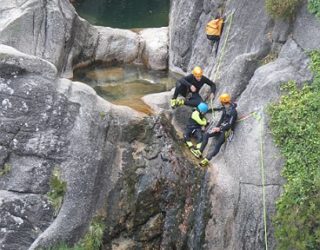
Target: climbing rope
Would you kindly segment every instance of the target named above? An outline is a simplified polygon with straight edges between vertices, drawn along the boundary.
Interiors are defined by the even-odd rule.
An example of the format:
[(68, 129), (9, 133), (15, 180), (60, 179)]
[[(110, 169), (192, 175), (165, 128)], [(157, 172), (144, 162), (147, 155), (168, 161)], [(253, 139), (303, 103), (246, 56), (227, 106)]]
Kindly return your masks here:
[(263, 138), (263, 124), (262, 119), (260, 115), (254, 115), (254, 118), (258, 120), (259, 121), (260, 129), (260, 168), (261, 174), (262, 188), (263, 208), (263, 213), (264, 229), (265, 249), (268, 250), (267, 230), (267, 226), (266, 207), (266, 201), (265, 182), (265, 176), (264, 157)]
[[(234, 12), (232, 12), (228, 17), (226, 22), (229, 22), (228, 29), (226, 35), (226, 37), (224, 41), (220, 55), (218, 59), (216, 70), (214, 76), (214, 80), (213, 80), (215, 83), (218, 73), (219, 73), (220, 65), (221, 61), (224, 56), (226, 44), (228, 40), (229, 35), (231, 26), (233, 19)], [(214, 111), (212, 110), (212, 113), (211, 124), (214, 120)], [(211, 107), (213, 110), (213, 101), (211, 98), (210, 103)], [(207, 126), (210, 127), (211, 127), (211, 125)]]
[(237, 122), (240, 122), (252, 117), (258, 121), (259, 123), (259, 137), (260, 145), (260, 170), (261, 174), (262, 190), (263, 213), (264, 229), (264, 233), (265, 249), (268, 250), (267, 228), (267, 220), (266, 203), (266, 199), (265, 180), (265, 176), (264, 157), (264, 149), (263, 144), (264, 146), (263, 139), (263, 121), (261, 115), (254, 111), (250, 113), (237, 120)]
[[(264, 158), (263, 137), (263, 124), (261, 116), (256, 112), (254, 111), (238, 119), (237, 122), (240, 122), (245, 120), (251, 117), (253, 117), (259, 122), (260, 136), (260, 168), (262, 185), (263, 213), (264, 229), (264, 233), (265, 249), (268, 250), (267, 229), (266, 203), (265, 181), (265, 175)], [(227, 29), (226, 37), (224, 41), (220, 55), (218, 59), (216, 70), (214, 76), (214, 83), (219, 76), (220, 72), (220, 66), (223, 56), (224, 58), (226, 43), (227, 43), (233, 19), (234, 12), (232, 12), (230, 16), (229, 15), (226, 22), (229, 22), (228, 31)], [(212, 100), (212, 98), (210, 103), (212, 108), (213, 108)], [(212, 121), (214, 117), (214, 112), (212, 112)]]
[(226, 22), (230, 21), (229, 22), (229, 24), (228, 29), (226, 35), (226, 37), (224, 41), (220, 55), (218, 59), (217, 65), (214, 77), (214, 82), (216, 81), (220, 68), (220, 64), (222, 60), (223, 56), (224, 58), (225, 49), (228, 39), (231, 27), (231, 26), (233, 19), (234, 12), (232, 12), (228, 17)]
[(240, 122), (245, 120), (253, 116), (255, 116), (253, 115), (257, 112), (254, 111), (252, 112), (251, 112), (248, 114), (243, 116), (238, 119), (237, 118), (237, 122)]

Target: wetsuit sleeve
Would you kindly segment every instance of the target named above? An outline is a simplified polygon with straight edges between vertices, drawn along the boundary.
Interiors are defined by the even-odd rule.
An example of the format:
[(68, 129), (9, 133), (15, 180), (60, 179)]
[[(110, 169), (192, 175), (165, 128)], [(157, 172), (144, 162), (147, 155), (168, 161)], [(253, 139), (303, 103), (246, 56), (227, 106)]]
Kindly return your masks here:
[(211, 91), (215, 96), (216, 88), (216, 84), (206, 77), (204, 77), (204, 79), (205, 83), (211, 87)]
[(208, 113), (212, 113), (216, 111), (222, 111), (222, 108), (209, 108), (207, 112)]
[(212, 108), (213, 111), (222, 111), (224, 109), (221, 107), (217, 107), (219, 108)]
[(204, 116), (201, 120), (200, 115), (199, 110), (198, 112), (197, 110), (193, 112), (191, 118), (198, 124), (202, 126), (205, 126), (207, 123), (206, 119)]
[(232, 112), (230, 117), (229, 120), (220, 127), (221, 131), (226, 131), (233, 127), (233, 126), (235, 123), (237, 119), (237, 111), (234, 109)]
[(180, 83), (188, 87), (191, 87), (192, 86), (191, 79), (192, 75), (188, 75), (188, 76), (182, 78), (178, 80)]

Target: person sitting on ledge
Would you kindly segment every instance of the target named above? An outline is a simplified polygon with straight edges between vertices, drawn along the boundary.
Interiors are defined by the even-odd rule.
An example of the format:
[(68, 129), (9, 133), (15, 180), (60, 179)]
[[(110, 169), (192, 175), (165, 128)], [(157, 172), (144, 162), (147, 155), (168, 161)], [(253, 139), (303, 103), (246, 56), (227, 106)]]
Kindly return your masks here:
[[(204, 101), (200, 95), (199, 92), (205, 83), (211, 87), (211, 93), (210, 98), (214, 98), (216, 87), (215, 83), (214, 83), (206, 77), (203, 74), (201, 67), (197, 66), (193, 69), (192, 73), (180, 79), (176, 83), (176, 87), (173, 96), (171, 100), (171, 109), (181, 105), (186, 105), (194, 107), (197, 107), (200, 103)], [(182, 95), (186, 99), (177, 99), (178, 95)], [(189, 96), (190, 93), (190, 98)]]

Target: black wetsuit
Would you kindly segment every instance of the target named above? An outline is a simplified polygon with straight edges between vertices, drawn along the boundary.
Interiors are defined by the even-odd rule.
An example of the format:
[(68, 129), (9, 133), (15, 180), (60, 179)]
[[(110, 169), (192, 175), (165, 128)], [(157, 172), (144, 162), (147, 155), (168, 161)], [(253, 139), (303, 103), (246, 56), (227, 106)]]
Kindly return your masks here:
[[(176, 82), (176, 86), (175, 91), (173, 96), (173, 100), (177, 98), (179, 94), (185, 97), (187, 97), (188, 93), (192, 94), (190, 98), (186, 100), (184, 104), (190, 106), (196, 107), (202, 102), (204, 102), (202, 98), (199, 93), (200, 90), (205, 83), (211, 87), (211, 91), (214, 95), (216, 91), (216, 85), (210, 80), (207, 77), (203, 76), (201, 77), (200, 81), (197, 81), (193, 74), (191, 74), (180, 79)], [(196, 87), (196, 92), (191, 92), (190, 88), (192, 85)]]
[(231, 103), (229, 108), (228, 109), (223, 106), (220, 110), (223, 112), (221, 117), (217, 125), (215, 126), (220, 128), (220, 132), (211, 132), (209, 131), (204, 134), (203, 139), (200, 150), (202, 153), (206, 146), (210, 137), (216, 137), (217, 139), (217, 143), (214, 148), (211, 152), (209, 150), (207, 157), (205, 157), (209, 160), (210, 160), (218, 153), (226, 138), (226, 133), (234, 129), (234, 128), (237, 118), (236, 104), (232, 103)]

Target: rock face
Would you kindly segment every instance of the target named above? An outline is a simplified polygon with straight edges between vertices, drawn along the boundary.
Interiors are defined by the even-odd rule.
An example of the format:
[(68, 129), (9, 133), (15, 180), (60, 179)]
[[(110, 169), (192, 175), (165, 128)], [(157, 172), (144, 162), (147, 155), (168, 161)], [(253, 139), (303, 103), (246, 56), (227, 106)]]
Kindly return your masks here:
[[(207, 172), (194, 168), (195, 163), (186, 160), (191, 156), (182, 150), (168, 118), (162, 116), (146, 118), (128, 108), (114, 106), (98, 97), (91, 87), (58, 77), (62, 74), (70, 73), (73, 66), (86, 61), (96, 60), (144, 63), (151, 68), (163, 69), (166, 64), (166, 28), (145, 30), (140, 32), (122, 31), (92, 26), (77, 16), (68, 0), (38, 1), (33, 0), (15, 1), (3, 0), (0, 9), (0, 43), (13, 46), (23, 52), (0, 44), (0, 228), (0, 249), (34, 249), (57, 245), (62, 242), (75, 243), (85, 233), (94, 214), (99, 210), (105, 217), (104, 249), (264, 249), (264, 232), (261, 173), (265, 173), (268, 248), (275, 249), (275, 242), (271, 220), (276, 199), (280, 194), (283, 182), (280, 176), (282, 159), (273, 143), (268, 126), (267, 104), (279, 99), (281, 83), (292, 79), (300, 83), (313, 78), (308, 69), (308, 59), (304, 50), (318, 47), (319, 22), (302, 7), (293, 23), (271, 20), (264, 11), (264, 1), (182, 0), (171, 1), (169, 38), (169, 68), (176, 71), (186, 72), (196, 65), (202, 66), (209, 77), (217, 82), (218, 92), (227, 91), (238, 101), (239, 117), (256, 112), (237, 124), (233, 141), (224, 145)], [(204, 33), (206, 22), (222, 9), (228, 17), (216, 56)], [(58, 168), (68, 187), (62, 205), (56, 216), (47, 198), (53, 168)], [(171, 92), (144, 98), (161, 110), (167, 108)], [(182, 128), (190, 109), (184, 107), (174, 111), (173, 123)], [(306, 33), (301, 31), (308, 23), (311, 28)], [(152, 39), (152, 34), (161, 32), (161, 36)]]
[[(66, 76), (72, 76), (72, 67), (80, 63), (89, 62), (96, 60), (104, 60), (107, 62), (117, 62), (130, 63), (134, 61), (141, 63), (142, 51), (144, 51), (143, 57), (147, 67), (157, 69), (166, 69), (167, 65), (166, 59), (168, 54), (167, 45), (168, 41), (167, 28), (153, 29), (154, 34), (160, 34), (151, 38), (148, 35), (144, 41), (143, 36), (131, 31), (92, 26), (86, 21), (79, 17), (75, 11), (69, 0), (40, 0), (16, 1), (4, 0), (0, 7), (0, 12), (5, 14), (1, 16), (0, 25), (0, 43), (11, 46), (27, 54), (34, 55), (49, 61), (57, 67), (59, 73), (63, 73)], [(156, 57), (153, 52), (159, 53)]]
[[(168, 120), (160, 115), (160, 117), (147, 119), (142, 123), (136, 123), (137, 128), (132, 128), (123, 134), (126, 145), (120, 158), (122, 163), (122, 175), (114, 185), (106, 200), (106, 212), (108, 216), (105, 221), (106, 228), (104, 249), (200, 249), (204, 242), (204, 229), (207, 213), (206, 209), (207, 205), (205, 198), (207, 194), (206, 179), (205, 173), (188, 162), (186, 154), (180, 151), (178, 143), (173, 141), (173, 129)], [(137, 132), (132, 138), (133, 131)]]
[(124, 62), (132, 62), (138, 57), (139, 51), (139, 38), (137, 33), (127, 30), (118, 29), (114, 29), (106, 27), (97, 27), (99, 33), (99, 37), (98, 44), (96, 54), (96, 59), (99, 60), (109, 62), (115, 61)]
[[(119, 249), (126, 247), (149, 249), (199, 249), (204, 243), (204, 228), (207, 215), (205, 172), (195, 168), (193, 163), (187, 161), (186, 153), (180, 150), (174, 136), (173, 128), (164, 116), (143, 119), (142, 115), (124, 107), (116, 107), (98, 97), (92, 89), (84, 84), (58, 78), (56, 69), (54, 65), (40, 58), (24, 54), (8, 46), (0, 45), (0, 96), (1, 110), (0, 114), (1, 170), (10, 165), (10, 170), (0, 177), (0, 220), (1, 230), (0, 237), (1, 249), (36, 249), (57, 246), (61, 242), (75, 243), (85, 233), (94, 214), (98, 211), (105, 215), (104, 220), (107, 227), (104, 236), (104, 249)], [(51, 176), (54, 169), (59, 169), (63, 180), (68, 184), (62, 205), (56, 216), (47, 198)]]
[[(27, 249), (36, 238), (31, 249), (40, 246), (65, 241), (74, 242), (85, 231), (92, 214), (99, 196), (95, 190), (103, 181), (112, 162), (106, 159), (115, 153), (117, 147), (114, 143), (119, 131), (119, 126), (124, 126), (132, 119), (138, 119), (132, 111), (122, 108), (117, 109), (99, 98), (91, 88), (79, 83), (58, 79), (56, 75), (57, 70), (53, 65), (39, 58), (20, 53), (12, 48), (0, 45), (0, 95), (1, 111), (0, 115), (1, 143), (1, 167), (10, 166), (10, 171), (1, 177), (0, 188), (2, 193), (0, 205), (5, 217), (1, 216), (1, 249)], [(67, 183), (67, 190), (61, 210), (55, 219), (45, 196), (49, 189), (49, 181), (54, 167), (59, 167), (62, 177)], [(16, 210), (21, 207), (20, 213)], [(24, 227), (26, 232), (22, 233)]]
[[(275, 209), (275, 202), (280, 193), (283, 182), (280, 176), (282, 161), (278, 151), (275, 147), (269, 130), (266, 109), (269, 103), (277, 101), (280, 95), (280, 84), (293, 79), (299, 83), (312, 80), (312, 76), (308, 68), (309, 59), (303, 49), (312, 49), (319, 48), (318, 38), (320, 23), (313, 15), (308, 14), (305, 6), (300, 10), (296, 19), (293, 23), (271, 20), (264, 11), (264, 1), (260, 0), (248, 3), (244, 0), (227, 2), (221, 1), (198, 1), (191, 2), (179, 1), (174, 2), (171, 9), (169, 66), (171, 70), (187, 72), (196, 65), (202, 66), (209, 77), (217, 82), (218, 88), (218, 94), (226, 91), (232, 94), (233, 99), (237, 100), (239, 116), (242, 117), (254, 111), (259, 115), (252, 116), (237, 124), (233, 141), (223, 146), (220, 153), (212, 160), (212, 165), (209, 171), (211, 176), (209, 185), (212, 189), (210, 196), (211, 208), (211, 218), (206, 228), (206, 240), (205, 249), (264, 249), (264, 234), (261, 169), (260, 163), (262, 159), (264, 164), (267, 219), (267, 228), (268, 244), (270, 249), (275, 249), (275, 242), (271, 220)], [(217, 56), (209, 47), (204, 33), (206, 23), (212, 15), (219, 12), (219, 8), (224, 8), (224, 13), (228, 16), (221, 39)], [(263, 146), (263, 160), (260, 155), (260, 146)], [(302, 27), (311, 26), (305, 34)], [(289, 27), (293, 27), (293, 36), (291, 32)], [(158, 102), (160, 106), (164, 103)]]
[(167, 69), (168, 55), (168, 28), (164, 27), (162, 28), (144, 29), (139, 33), (142, 41), (144, 41), (144, 44), (142, 52), (141, 58), (144, 63), (148, 68), (158, 70), (163, 70)]

